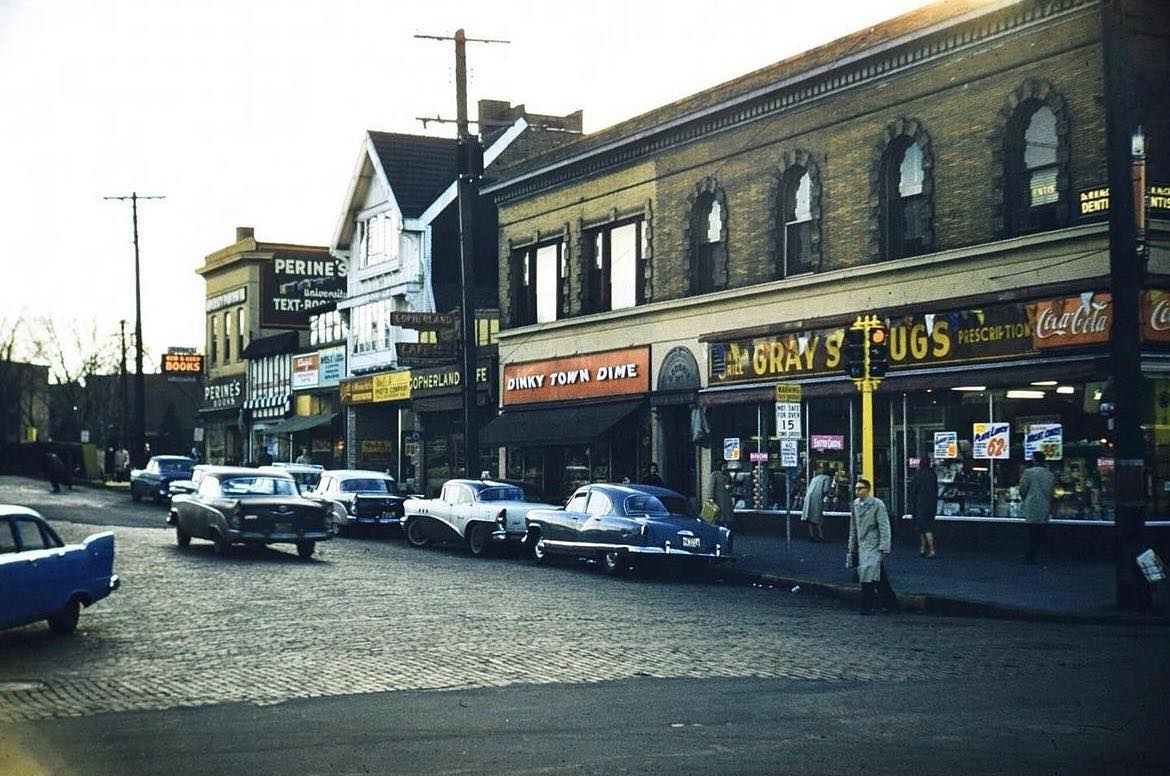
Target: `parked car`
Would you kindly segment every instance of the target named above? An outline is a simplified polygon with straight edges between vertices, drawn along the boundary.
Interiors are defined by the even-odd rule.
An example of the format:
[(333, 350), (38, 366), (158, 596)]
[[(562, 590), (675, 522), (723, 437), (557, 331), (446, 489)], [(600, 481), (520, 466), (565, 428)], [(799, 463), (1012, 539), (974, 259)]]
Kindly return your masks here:
[(160, 455), (151, 457), (145, 468), (131, 471), (129, 491), (132, 500), (137, 501), (143, 498), (151, 498), (157, 503), (165, 503), (170, 497), (170, 485), (172, 481), (189, 479), (196, 461), (190, 457), (182, 456)]
[(322, 501), (329, 508), (334, 528), (339, 533), (352, 526), (399, 526), (404, 512), (405, 497), (397, 493), (396, 482), (392, 476), (378, 471), (356, 470), (330, 470), (322, 473), (316, 489), (304, 495), (310, 498)]
[(169, 487), (170, 495), (173, 500), (174, 495), (190, 494), (196, 492), (199, 483), (207, 470), (214, 467), (209, 464), (199, 464), (194, 466), (190, 474), (190, 478), (181, 480), (172, 480)]
[(284, 471), (292, 475), (296, 481), (301, 493), (305, 493), (316, 488), (321, 477), (325, 470), (323, 466), (315, 464), (306, 464), (283, 462), (276, 462), (270, 467), (260, 467), (264, 469), (271, 468)]
[(112, 531), (91, 535), (80, 544), (66, 545), (40, 514), (33, 510), (18, 506), (0, 505), (0, 628), (8, 628), (46, 619), (53, 633), (66, 634), (75, 631), (81, 607), (87, 607), (104, 598), (119, 587), (119, 577), (113, 573), (114, 537)]
[(411, 498), (405, 502), (404, 529), (408, 542), (413, 546), (422, 547), (433, 541), (465, 542), (473, 555), (481, 556), (492, 546), (519, 545), (526, 535), (525, 517), (532, 510), (542, 508), (554, 509), (553, 505), (526, 500), (524, 491), (516, 485), (493, 480), (471, 480), (460, 479), (446, 481), (436, 499)]
[(687, 499), (677, 492), (661, 487), (636, 484), (591, 484), (577, 488), (563, 509), (541, 509), (528, 512), (525, 545), (532, 560), (542, 561), (551, 553), (598, 558), (609, 573), (619, 573), (641, 560), (656, 558), (672, 562), (692, 561), (717, 562), (729, 560), (732, 553), (732, 535), (728, 528), (710, 525), (689, 512)]
[(233, 543), (261, 544), (294, 543), (301, 558), (308, 559), (314, 554), (316, 543), (333, 537), (329, 512), (321, 502), (301, 497), (292, 475), (283, 472), (234, 467), (208, 467), (204, 472), (195, 493), (174, 496), (167, 522), (175, 527), (177, 545), (186, 548), (193, 537), (213, 541), (217, 553), (225, 554)]

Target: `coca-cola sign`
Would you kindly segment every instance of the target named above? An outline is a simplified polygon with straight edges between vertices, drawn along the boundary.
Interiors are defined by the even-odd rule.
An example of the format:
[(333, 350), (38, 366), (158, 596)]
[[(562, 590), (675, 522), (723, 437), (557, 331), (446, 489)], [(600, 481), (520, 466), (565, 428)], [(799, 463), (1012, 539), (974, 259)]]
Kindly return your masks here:
[(1103, 343), (1108, 341), (1112, 318), (1111, 294), (1087, 292), (1075, 297), (1040, 302), (1036, 303), (1033, 336), (1033, 343), (1037, 349), (1077, 345)]
[(1170, 292), (1158, 290), (1148, 290), (1143, 294), (1142, 303), (1142, 340), (1149, 342), (1170, 342)]

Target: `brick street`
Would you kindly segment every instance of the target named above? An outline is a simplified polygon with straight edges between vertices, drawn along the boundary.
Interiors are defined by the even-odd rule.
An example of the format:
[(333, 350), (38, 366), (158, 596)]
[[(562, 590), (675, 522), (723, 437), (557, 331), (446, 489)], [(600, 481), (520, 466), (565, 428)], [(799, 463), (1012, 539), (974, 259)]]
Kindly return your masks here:
[[(399, 539), (345, 538), (322, 544), (314, 562), (301, 562), (289, 548), (237, 549), (227, 559), (215, 556), (206, 541), (180, 551), (170, 530), (115, 526), (121, 590), (84, 612), (77, 636), (55, 638), (42, 623), (0, 633), (0, 722), (239, 702), (266, 705), (294, 699), (395, 691), (597, 682), (637, 677), (666, 678), (757, 677), (836, 681), (1008, 680), (1053, 670), (1072, 676), (1098, 675), (1121, 663), (1165, 668), (1164, 634), (1155, 629), (1010, 623), (908, 615), (861, 619), (842, 604), (777, 589), (658, 578), (610, 579), (588, 564), (571, 562), (536, 568), (515, 558), (474, 559), (457, 547), (413, 551)], [(110, 516), (154, 514), (162, 525), (165, 508), (129, 504), (124, 495), (78, 491), (65, 497), (64, 512), (89, 501)], [(103, 528), (55, 520), (64, 538), (71, 542)]]

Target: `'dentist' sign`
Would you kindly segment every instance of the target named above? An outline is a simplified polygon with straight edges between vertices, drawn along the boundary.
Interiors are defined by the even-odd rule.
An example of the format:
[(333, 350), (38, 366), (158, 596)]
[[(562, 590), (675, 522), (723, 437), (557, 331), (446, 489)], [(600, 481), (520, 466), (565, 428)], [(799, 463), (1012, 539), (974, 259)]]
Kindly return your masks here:
[(596, 353), (518, 364), (508, 364), (504, 368), (502, 401), (504, 405), (557, 401), (647, 393), (650, 387), (649, 348), (642, 347)]

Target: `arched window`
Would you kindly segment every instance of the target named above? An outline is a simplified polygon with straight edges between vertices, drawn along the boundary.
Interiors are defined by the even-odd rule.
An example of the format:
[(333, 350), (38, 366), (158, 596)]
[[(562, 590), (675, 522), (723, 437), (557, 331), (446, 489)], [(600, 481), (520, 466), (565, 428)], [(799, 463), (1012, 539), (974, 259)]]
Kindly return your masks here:
[(784, 173), (781, 209), (783, 224), (783, 239), (781, 276), (786, 277), (812, 272), (816, 270), (812, 241), (814, 223), (812, 209), (812, 176), (806, 167), (794, 164)]
[(888, 259), (902, 258), (925, 253), (929, 247), (930, 209), (926, 191), (926, 177), (923, 148), (915, 138), (903, 134), (888, 146), (883, 163), (882, 226), (883, 256)]
[(699, 191), (694, 201), (691, 219), (691, 249), (692, 253), (691, 276), (691, 292), (697, 294), (706, 293), (727, 287), (727, 243), (725, 201), (722, 191), (711, 178), (699, 185)]
[(1005, 185), (1005, 217), (1009, 233), (1017, 234), (1054, 228), (1057, 224), (1060, 197), (1059, 180), (1059, 145), (1056, 114), (1048, 105), (1038, 100), (1029, 100), (1018, 107), (1008, 127)]

